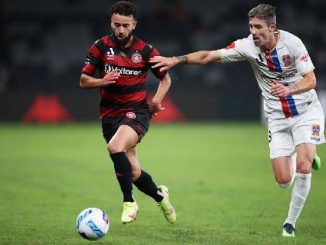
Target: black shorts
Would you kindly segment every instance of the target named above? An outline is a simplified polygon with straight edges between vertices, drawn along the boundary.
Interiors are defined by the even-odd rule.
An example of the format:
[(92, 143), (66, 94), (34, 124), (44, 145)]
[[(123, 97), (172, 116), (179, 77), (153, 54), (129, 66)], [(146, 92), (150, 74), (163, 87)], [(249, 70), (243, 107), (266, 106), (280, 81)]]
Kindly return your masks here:
[(109, 142), (116, 132), (121, 125), (127, 125), (134, 129), (138, 136), (138, 142), (142, 141), (141, 140), (147, 132), (149, 128), (150, 122), (151, 117), (152, 119), (152, 113), (148, 110), (150, 109), (141, 109), (143, 110), (132, 111), (134, 112), (129, 112), (124, 115), (115, 117), (107, 118), (102, 118), (102, 129), (103, 135), (107, 143)]

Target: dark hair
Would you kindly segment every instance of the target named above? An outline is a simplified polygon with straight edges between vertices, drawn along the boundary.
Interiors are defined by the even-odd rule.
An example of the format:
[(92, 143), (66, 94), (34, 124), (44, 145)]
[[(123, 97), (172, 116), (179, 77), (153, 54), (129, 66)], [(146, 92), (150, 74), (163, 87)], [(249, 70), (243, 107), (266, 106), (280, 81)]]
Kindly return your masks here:
[(255, 17), (266, 21), (269, 24), (275, 24), (276, 26), (276, 7), (266, 4), (260, 4), (255, 7), (251, 9), (248, 13), (249, 20), (250, 19), (255, 18)]
[(136, 21), (138, 17), (138, 10), (137, 6), (132, 3), (128, 1), (119, 1), (112, 5), (110, 14), (110, 18), (111, 18), (113, 14), (119, 14), (125, 16), (133, 16)]

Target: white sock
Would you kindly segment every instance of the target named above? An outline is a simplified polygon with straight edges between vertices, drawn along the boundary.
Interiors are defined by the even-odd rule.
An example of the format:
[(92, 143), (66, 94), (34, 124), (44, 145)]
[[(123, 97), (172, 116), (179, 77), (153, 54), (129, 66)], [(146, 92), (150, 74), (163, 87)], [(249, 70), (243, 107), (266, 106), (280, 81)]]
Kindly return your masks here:
[(291, 199), (289, 210), (288, 212), (288, 216), (285, 222), (285, 223), (289, 223), (293, 225), (295, 227), (296, 220), (297, 220), (303, 208), (305, 201), (306, 200), (310, 190), (311, 182), (311, 173), (308, 174), (296, 173), (295, 182), (292, 190)]
[(296, 173), (296, 165), (297, 165), (296, 161), (297, 157), (297, 153), (294, 153), (291, 157), (291, 163), (293, 171), (294, 176), (293, 176), (292, 180), (293, 179)]

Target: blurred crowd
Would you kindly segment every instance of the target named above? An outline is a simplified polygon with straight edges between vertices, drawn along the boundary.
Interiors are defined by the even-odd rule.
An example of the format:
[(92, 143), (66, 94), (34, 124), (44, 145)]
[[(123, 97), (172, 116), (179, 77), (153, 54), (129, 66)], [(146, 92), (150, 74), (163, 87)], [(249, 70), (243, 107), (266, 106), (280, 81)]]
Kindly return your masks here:
[[(98, 0), (58, 0), (50, 2), (41, 0), (23, 1), (19, 0), (3, 1), (0, 7), (0, 27), (1, 31), (0, 46), (0, 94), (9, 91), (26, 90), (45, 91), (74, 89), (78, 87), (80, 72), (88, 48), (96, 39), (109, 33), (108, 13), (111, 4), (116, 1)], [(157, 47), (162, 55), (179, 55), (201, 49), (214, 49), (221, 48), (238, 38), (245, 37), (249, 34), (247, 12), (259, 2), (252, 0), (230, 0), (221, 2), (214, 0), (195, 1), (177, 0), (134, 0), (140, 9), (140, 17), (136, 35)], [(326, 18), (323, 12), (326, 8), (326, 1), (318, 0), (303, 1), (299, 5), (296, 1), (285, 0), (281, 1), (263, 1), (277, 6), (278, 21), (278, 28), (292, 32), (301, 38), (307, 47), (315, 65), (319, 88), (326, 89), (326, 31)], [(170, 72), (174, 81), (174, 89), (187, 89), (191, 90), (200, 83), (201, 87), (212, 89), (221, 87), (226, 88), (250, 89), (256, 85), (251, 72), (246, 65), (225, 64), (218, 66), (181, 66)], [(250, 78), (252, 82), (243, 82)]]

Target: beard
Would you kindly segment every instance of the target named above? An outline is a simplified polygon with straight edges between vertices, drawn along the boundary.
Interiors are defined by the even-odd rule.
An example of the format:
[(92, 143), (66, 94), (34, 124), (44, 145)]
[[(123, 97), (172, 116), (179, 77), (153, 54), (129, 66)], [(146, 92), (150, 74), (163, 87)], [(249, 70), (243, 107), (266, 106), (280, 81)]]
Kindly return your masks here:
[(128, 36), (123, 39), (121, 39), (117, 38), (114, 34), (113, 37), (114, 35), (114, 39), (116, 42), (120, 47), (125, 47), (123, 46), (127, 45), (130, 40), (132, 36), (132, 34), (131, 32)]

